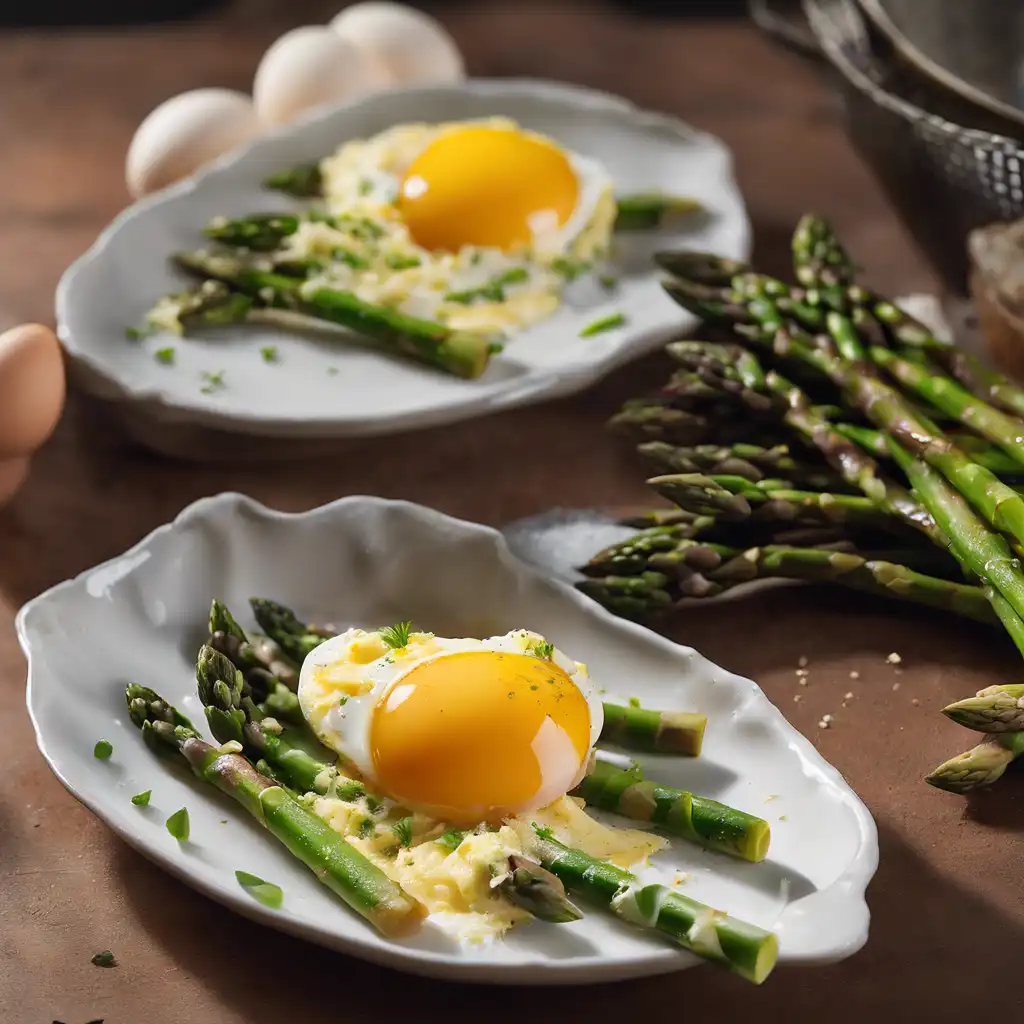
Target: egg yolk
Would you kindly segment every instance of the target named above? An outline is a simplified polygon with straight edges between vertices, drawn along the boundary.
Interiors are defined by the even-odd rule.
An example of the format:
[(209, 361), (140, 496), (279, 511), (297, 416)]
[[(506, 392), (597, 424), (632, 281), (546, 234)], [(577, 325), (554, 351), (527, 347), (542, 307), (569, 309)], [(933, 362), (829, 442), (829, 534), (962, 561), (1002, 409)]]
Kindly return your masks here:
[(397, 208), (416, 243), (426, 249), (456, 251), (464, 246), (495, 247), (507, 251), (533, 243), (534, 234), (557, 229), (565, 224), (577, 205), (578, 185), (576, 175), (564, 152), (549, 142), (509, 129), (470, 127), (446, 133), (427, 146), (411, 164), (401, 186)]
[(375, 708), (371, 728), (371, 749), (377, 783), (396, 800), (459, 825), (493, 821), (542, 806), (566, 792), (572, 785), (589, 750), (590, 722), (588, 701), (567, 673), (551, 662), (523, 654), (476, 651), (446, 655), (415, 666), (385, 694)]

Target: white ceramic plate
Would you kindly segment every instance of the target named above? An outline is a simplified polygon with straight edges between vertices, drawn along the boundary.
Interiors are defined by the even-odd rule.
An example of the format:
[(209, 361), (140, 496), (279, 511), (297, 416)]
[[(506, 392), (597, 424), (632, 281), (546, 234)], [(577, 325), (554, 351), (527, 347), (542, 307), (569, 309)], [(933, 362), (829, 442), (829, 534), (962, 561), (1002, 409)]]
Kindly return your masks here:
[[(719, 669), (692, 650), (611, 616), (564, 584), (547, 578), (514, 558), (499, 533), (412, 504), (353, 496), (301, 515), (277, 513), (237, 494), (199, 501), (124, 555), (40, 595), (21, 610), (16, 626), (29, 661), (28, 704), (41, 751), (63, 784), (130, 844), (189, 884), (244, 915), (353, 955), (412, 972), (471, 981), (538, 983), (604, 981), (673, 971), (696, 963), (692, 955), (594, 910), (572, 926), (531, 924), (488, 946), (459, 949), (428, 923), (416, 937), (400, 942), (384, 939), (342, 904), (225, 798), (187, 775), (172, 773), (147, 750), (125, 712), (124, 683), (133, 680), (150, 685), (202, 723), (192, 672), (210, 598), (219, 594), (241, 613), (250, 595), (272, 595), (312, 618), (372, 626), (405, 618), (445, 636), (485, 636), (524, 626), (540, 631), (571, 656), (586, 661), (596, 683), (618, 697), (638, 696), (648, 706), (702, 711), (709, 717), (704, 755), (697, 759), (641, 758), (654, 778), (707, 794), (769, 818), (774, 829), (770, 857), (760, 866), (737, 862), (679, 841), (655, 859), (654, 876), (670, 879), (678, 870), (691, 873), (685, 892), (779, 933), (782, 963), (829, 963), (853, 953), (866, 941), (869, 917), (863, 894), (877, 864), (876, 828), (864, 804), (753, 683)], [(241, 891), (233, 877), (238, 868), (277, 883), (285, 890), (282, 910), (266, 910)], [(181, 847), (164, 828), (165, 817), (184, 805), (190, 810), (193, 838)], [(145, 788), (154, 791), (149, 808), (134, 807), (129, 797)], [(99, 738), (113, 743), (110, 761), (92, 757)]]
[[(128, 405), (129, 414), (262, 436), (328, 438), (385, 433), (451, 422), (583, 389), (616, 366), (658, 346), (670, 333), (692, 328), (696, 321), (664, 295), (649, 256), (654, 248), (688, 247), (745, 259), (749, 254), (751, 230), (732, 174), (730, 153), (721, 142), (666, 116), (641, 111), (622, 99), (580, 88), (536, 81), (481, 81), (379, 93), (272, 133), (195, 177), (130, 207), (63, 276), (57, 292), (57, 325), (77, 381), (90, 392)], [(398, 122), (470, 119), (503, 114), (605, 164), (620, 194), (656, 188), (699, 198), (711, 215), (671, 234), (620, 236), (624, 274), (612, 297), (596, 286), (584, 289), (552, 317), (515, 337), (479, 380), (463, 381), (360, 346), (292, 336), (275, 327), (239, 326), (179, 344), (175, 366), (157, 364), (152, 353), (171, 339), (163, 335), (135, 345), (125, 340), (125, 326), (139, 324), (153, 300), (186, 284), (167, 258), (175, 251), (201, 247), (203, 226), (213, 217), (302, 206), (260, 187), (270, 172), (319, 159), (348, 139), (370, 136)], [(577, 337), (582, 326), (613, 311), (626, 313), (629, 326), (589, 338)], [(225, 389), (202, 394), (202, 373), (224, 371)], [(280, 364), (265, 364), (258, 349), (271, 343), (279, 348)]]

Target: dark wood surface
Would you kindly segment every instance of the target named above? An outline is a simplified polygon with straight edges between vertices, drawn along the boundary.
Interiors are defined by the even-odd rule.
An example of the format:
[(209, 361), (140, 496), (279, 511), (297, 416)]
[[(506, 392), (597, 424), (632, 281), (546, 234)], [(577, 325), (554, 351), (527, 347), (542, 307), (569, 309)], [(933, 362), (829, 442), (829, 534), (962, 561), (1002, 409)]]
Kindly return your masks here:
[[(1020, 663), (1001, 637), (953, 620), (818, 589), (774, 590), (728, 606), (690, 611), (676, 634), (729, 668), (757, 679), (792, 721), (838, 766), (876, 814), (881, 838), (881, 867), (869, 893), (874, 923), (867, 948), (843, 964), (817, 969), (782, 969), (760, 990), (710, 969), (606, 988), (480, 991), (405, 977), (340, 957), (238, 919), (158, 870), (112, 835), (60, 787), (37, 753), (23, 704), (24, 664), (11, 625), (18, 606), (48, 586), (118, 553), (199, 496), (234, 488), (288, 510), (359, 492), (404, 497), (494, 525), (550, 507), (632, 503), (644, 500), (641, 473), (602, 432), (602, 421), (621, 399), (656, 381), (665, 368), (654, 358), (575, 398), (474, 423), (366, 444), (330, 468), (197, 466), (161, 460), (126, 446), (73, 400), (55, 438), (38, 456), (25, 489), (0, 516), (0, 709), (6, 769), (0, 789), (0, 1018), (13, 1023), (144, 1024), (444, 1020), (472, 1012), (490, 1020), (754, 1019), (772, 1021), (956, 1020), (988, 1010), (1014, 1020), (1012, 988), (1024, 935), (1024, 897), (1015, 881), (1024, 794), (1019, 776), (968, 802), (933, 791), (920, 781), (927, 768), (967, 745), (969, 736), (937, 714), (941, 704), (998, 679), (1017, 677)], [(838, 110), (811, 67), (774, 49), (752, 29), (738, 23), (633, 21), (591, 5), (512, 3), (446, 15), (476, 74), (556, 77), (618, 92), (644, 105), (672, 112), (723, 137), (733, 147), (765, 268), (784, 273), (788, 234), (801, 211), (814, 208), (832, 217), (873, 281), (896, 293), (928, 288), (934, 283), (844, 137)], [(142, 32), (0, 36), (0, 328), (28, 318), (49, 321), (59, 274), (125, 203), (122, 156), (137, 121), (156, 103), (184, 88), (215, 84), (246, 88), (259, 54), (283, 27), (334, 13), (318, 4), (294, 3), (284, 25), (258, 2), (246, 2), (199, 23)], [(106, 971), (89, 964), (92, 953), (110, 948), (120, 965)], [(810, 686), (799, 688), (794, 671), (801, 655), (810, 659)], [(884, 661), (891, 650), (904, 657), (901, 673)], [(815, 728), (826, 711), (836, 715), (831, 730)]]

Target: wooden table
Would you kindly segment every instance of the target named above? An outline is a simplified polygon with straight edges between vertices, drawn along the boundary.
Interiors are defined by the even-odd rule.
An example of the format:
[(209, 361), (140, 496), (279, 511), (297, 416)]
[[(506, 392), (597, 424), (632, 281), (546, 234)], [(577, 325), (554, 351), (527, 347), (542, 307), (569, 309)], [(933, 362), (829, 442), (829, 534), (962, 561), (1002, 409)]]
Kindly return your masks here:
[[(1020, 671), (1009, 645), (980, 627), (820, 589), (789, 589), (688, 613), (677, 634), (728, 668), (755, 678), (863, 796), (879, 822), (882, 864), (869, 893), (874, 919), (868, 947), (840, 966), (779, 972), (760, 991), (711, 969), (601, 989), (472, 991), (397, 975), (326, 952), (237, 918), (158, 870), (112, 835), (60, 787), (37, 754), (23, 704), (24, 664), (10, 624), (19, 605), (39, 591), (121, 551), (199, 496), (235, 488), (281, 508), (302, 509), (356, 491), (410, 499), (494, 525), (550, 507), (637, 502), (645, 496), (637, 469), (602, 432), (601, 423), (619, 401), (656, 381), (665, 368), (653, 358), (574, 399), (413, 436), (366, 442), (360, 456), (325, 469), (204, 467), (156, 459), (91, 426), (74, 400), (53, 442), (38, 456), (26, 488), (0, 516), (0, 709), (7, 769), (0, 793), (0, 1014), (5, 1023), (142, 1024), (443, 1020), (475, 1008), (489, 1020), (671, 1020), (688, 1012), (726, 1022), (757, 1013), (763, 1021), (952, 1020), (990, 1008), (1013, 1020), (1015, 1002), (999, 993), (1016, 972), (1024, 923), (1024, 896), (1015, 876), (1016, 832), (1024, 823), (1024, 787), (1014, 778), (968, 802), (927, 788), (921, 774), (968, 743), (969, 736), (936, 713), (949, 700)], [(716, 132), (733, 147), (765, 268), (784, 274), (788, 234), (801, 211), (814, 208), (832, 217), (873, 280), (898, 293), (934, 284), (843, 136), (837, 108), (811, 68), (773, 48), (743, 24), (634, 21), (584, 5), (520, 2), (448, 17), (475, 73), (546, 76), (611, 90)], [(0, 40), (0, 327), (25, 319), (49, 321), (57, 276), (125, 203), (121, 161), (133, 129), (150, 107), (178, 90), (206, 84), (247, 88), (258, 55), (285, 25), (251, 0), (208, 21), (150, 32), (6, 36)], [(291, 4), (290, 24), (325, 19), (331, 5)], [(89, 964), (92, 953), (114, 949), (120, 966), (106, 971)], [(799, 657), (809, 658), (809, 686), (797, 687)], [(892, 650), (904, 658), (901, 672), (884, 660)], [(836, 717), (827, 732), (815, 726), (826, 711)]]

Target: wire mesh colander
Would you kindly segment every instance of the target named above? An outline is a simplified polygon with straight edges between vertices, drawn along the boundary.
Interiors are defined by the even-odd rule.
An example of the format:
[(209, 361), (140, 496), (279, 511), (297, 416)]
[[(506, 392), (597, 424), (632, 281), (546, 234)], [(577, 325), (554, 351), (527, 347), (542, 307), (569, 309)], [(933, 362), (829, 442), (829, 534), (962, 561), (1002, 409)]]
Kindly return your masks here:
[(803, 9), (819, 49), (835, 71), (844, 101), (850, 138), (876, 174), (904, 222), (940, 274), (947, 287), (959, 293), (966, 292), (969, 267), (966, 239), (972, 229), (997, 221), (1024, 218), (1024, 144), (1004, 132), (1013, 128), (1006, 121), (919, 77), (892, 57), (883, 40), (870, 34), (860, 10), (852, 0), (803, 0)]

